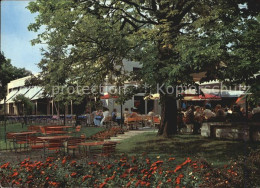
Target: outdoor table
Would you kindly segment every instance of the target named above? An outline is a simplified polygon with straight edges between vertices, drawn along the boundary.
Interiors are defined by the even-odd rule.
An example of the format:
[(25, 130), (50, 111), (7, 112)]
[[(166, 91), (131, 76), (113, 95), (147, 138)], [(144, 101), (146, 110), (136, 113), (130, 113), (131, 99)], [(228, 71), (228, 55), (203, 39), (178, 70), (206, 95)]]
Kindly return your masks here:
[(73, 128), (73, 126), (50, 126), (49, 128), (49, 126), (46, 128), (51, 129), (60, 129), (58, 130), (63, 129)]
[(14, 137), (18, 135), (28, 135), (37, 133), (37, 131), (30, 131), (26, 132), (14, 132), (6, 133), (13, 136), (14, 136)]
[(9, 134), (13, 139), (13, 146), (16, 151), (15, 145), (14, 144), (15, 144), (15, 140), (17, 136), (19, 136), (23, 135), (27, 137), (30, 135), (35, 134), (38, 132), (36, 131), (29, 131), (25, 132), (13, 132), (7, 133), (5, 134)]
[(44, 145), (43, 150), (44, 148), (44, 159), (45, 157), (45, 144), (47, 141), (56, 140), (61, 140), (65, 141), (69, 139), (70, 138), (72, 137), (68, 135), (62, 135), (60, 136), (52, 136), (40, 137), (36, 137), (39, 139), (43, 141)]

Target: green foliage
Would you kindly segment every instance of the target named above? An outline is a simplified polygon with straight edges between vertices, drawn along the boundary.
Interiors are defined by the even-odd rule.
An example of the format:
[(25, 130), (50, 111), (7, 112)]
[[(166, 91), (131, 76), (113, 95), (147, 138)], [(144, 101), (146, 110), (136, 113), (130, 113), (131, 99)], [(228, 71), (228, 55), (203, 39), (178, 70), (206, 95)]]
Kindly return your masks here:
[[(230, 1), (222, 0), (215, 1), (195, 0), (164, 0), (160, 1), (152, 0), (99, 0), (50, 0), (44, 1), (38, 0), (29, 4), (28, 9), (33, 13), (40, 13), (35, 20), (28, 28), (32, 31), (38, 31), (43, 25), (46, 30), (31, 42), (35, 44), (45, 42), (49, 47), (44, 53), (44, 58), (39, 65), (42, 70), (45, 90), (50, 93), (53, 86), (62, 86), (66, 88), (77, 85), (94, 87), (103, 83), (107, 74), (111, 83), (119, 87), (123, 85), (124, 81), (134, 79), (140, 84), (149, 84), (152, 92), (156, 89), (157, 84), (166, 86), (189, 85), (194, 83), (191, 73), (206, 72), (205, 81), (219, 79), (234, 83), (244, 83), (255, 82), (255, 74), (260, 71), (259, 30), (259, 11), (252, 4), (259, 6), (259, 1), (234, 0)], [(135, 76), (123, 70), (123, 59), (138, 61), (144, 66)], [(73, 99), (79, 102), (86, 96), (77, 94), (73, 95), (62, 92), (52, 97), (58, 100), (68, 101)], [(122, 103), (129, 98), (129, 94), (118, 93), (119, 97), (118, 102)], [(171, 97), (162, 93), (161, 98)]]
[[(102, 84), (106, 75), (115, 75), (121, 77), (127, 74), (119, 70), (117, 66), (122, 66), (122, 60), (126, 58), (139, 61), (144, 65), (140, 75), (142, 81), (152, 85), (164, 83), (168, 85), (188, 84), (193, 83), (190, 73), (207, 71), (205, 80), (218, 79), (228, 79), (233, 82), (241, 83), (246, 81), (260, 70), (258, 42), (259, 38), (259, 21), (257, 17), (259, 12), (252, 8), (250, 4), (242, 0), (210, 2), (200, 1), (172, 1), (168, 0), (160, 1), (102, 1), (47, 1), (31, 2), (28, 8), (32, 13), (38, 12), (40, 13), (35, 22), (29, 26), (29, 30), (38, 31), (41, 26), (46, 25), (46, 30), (32, 43), (47, 42), (49, 47), (40, 65), (43, 71), (43, 76), (49, 84), (54, 85), (59, 83), (67, 86), (75, 84), (87, 85)], [(221, 68), (221, 62), (226, 65)], [(127, 76), (122, 80), (126, 80)]]
[(0, 54), (0, 99), (2, 99), (6, 96), (7, 90), (6, 92), (7, 86), (7, 84), (11, 81), (15, 79), (16, 79), (27, 76), (31, 74), (32, 73), (28, 71), (23, 68), (18, 68), (12, 65), (10, 59), (6, 59), (2, 51)]
[(34, 107), (34, 105), (29, 98), (26, 97), (22, 94), (17, 95), (14, 99), (14, 100), (16, 104), (17, 105), (22, 104), (23, 112), (22, 111), (23, 115), (27, 115), (31, 114)]

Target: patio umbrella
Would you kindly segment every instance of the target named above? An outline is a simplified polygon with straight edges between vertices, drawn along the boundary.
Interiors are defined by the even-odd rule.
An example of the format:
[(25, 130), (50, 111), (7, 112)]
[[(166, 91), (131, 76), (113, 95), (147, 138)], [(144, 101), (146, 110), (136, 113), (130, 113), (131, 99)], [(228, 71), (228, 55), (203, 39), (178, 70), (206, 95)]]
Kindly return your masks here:
[(108, 93), (104, 93), (104, 95), (99, 98), (102, 99), (107, 99), (118, 98), (118, 96), (113, 96)]
[(246, 103), (246, 97), (244, 96), (240, 96), (238, 99), (237, 97), (236, 104), (241, 105)]
[(221, 100), (221, 97), (216, 95), (210, 94), (206, 94), (202, 95), (188, 95), (184, 96), (184, 99), (182, 100), (187, 101), (195, 101), (210, 100)]
[(151, 94), (145, 97), (144, 96), (144, 100), (158, 100), (160, 98), (160, 94), (158, 93), (154, 93), (156, 94)]

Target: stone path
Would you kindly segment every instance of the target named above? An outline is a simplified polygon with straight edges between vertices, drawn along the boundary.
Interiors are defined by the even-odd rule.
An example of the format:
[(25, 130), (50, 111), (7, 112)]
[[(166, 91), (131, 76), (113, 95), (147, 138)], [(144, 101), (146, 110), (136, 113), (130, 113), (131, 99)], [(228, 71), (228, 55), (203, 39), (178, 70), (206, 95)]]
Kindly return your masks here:
[(119, 134), (115, 137), (111, 137), (111, 138), (104, 141), (108, 141), (119, 141), (119, 142), (125, 139), (127, 139), (137, 135), (141, 134), (145, 132), (157, 132), (157, 129), (151, 128), (150, 127), (148, 128), (144, 127), (144, 128), (136, 130), (130, 130), (126, 132), (123, 134)]

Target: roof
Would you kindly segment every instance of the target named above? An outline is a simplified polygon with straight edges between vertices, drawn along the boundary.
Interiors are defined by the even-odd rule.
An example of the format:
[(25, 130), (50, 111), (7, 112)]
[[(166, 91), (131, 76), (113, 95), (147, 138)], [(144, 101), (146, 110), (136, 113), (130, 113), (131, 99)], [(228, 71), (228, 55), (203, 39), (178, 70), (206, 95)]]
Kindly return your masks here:
[[(8, 101), (9, 101), (20, 91), (16, 90), (12, 90), (6, 97), (6, 103), (8, 103)], [(4, 98), (0, 103), (0, 104), (4, 104)]]

